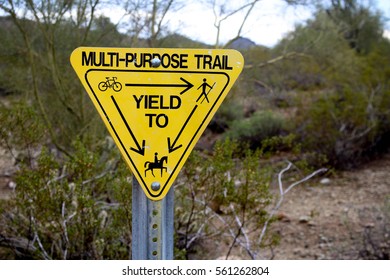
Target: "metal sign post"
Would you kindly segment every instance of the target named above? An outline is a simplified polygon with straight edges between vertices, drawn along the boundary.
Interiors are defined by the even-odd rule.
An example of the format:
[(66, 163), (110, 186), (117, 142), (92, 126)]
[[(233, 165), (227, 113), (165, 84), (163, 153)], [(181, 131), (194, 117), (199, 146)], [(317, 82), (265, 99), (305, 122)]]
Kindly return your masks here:
[[(164, 199), (156, 201), (148, 199), (137, 180), (133, 177), (132, 200), (132, 260), (173, 260), (174, 228), (173, 220), (174, 216), (174, 190), (170, 189)], [(156, 189), (160, 187), (160, 186), (157, 182), (151, 187)]]

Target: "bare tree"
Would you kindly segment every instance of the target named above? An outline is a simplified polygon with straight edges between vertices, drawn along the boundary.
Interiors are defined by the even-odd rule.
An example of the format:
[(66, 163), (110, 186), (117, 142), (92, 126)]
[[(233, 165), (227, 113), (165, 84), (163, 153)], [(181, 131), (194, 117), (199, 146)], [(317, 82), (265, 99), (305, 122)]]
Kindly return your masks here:
[(225, 21), (237, 14), (242, 13), (244, 14), (243, 18), (239, 27), (237, 33), (226, 45), (238, 38), (241, 34), (244, 26), (248, 19), (252, 11), (255, 6), (261, 0), (253, 0), (247, 1), (240, 5), (239, 6), (235, 5), (231, 5), (232, 2), (228, 1), (220, 1), (212, 0), (207, 3), (212, 6), (214, 17), (214, 26), (217, 31), (215, 43), (216, 48), (220, 47), (220, 40), (221, 30)]
[[(227, 46), (242, 35), (244, 28), (250, 18), (254, 16), (254, 7), (261, 5), (262, 0), (251, 0), (241, 1), (237, 3), (239, 1), (217, 0), (207, 0), (206, 5), (212, 8), (214, 16), (214, 26), (217, 31), (215, 42), (215, 47), (217, 48), (221, 47), (221, 37), (220, 39), (222, 29), (227, 21), (233, 17), (238, 15), (242, 19), (238, 22), (237, 31), (228, 42), (223, 45), (222, 46), (223, 47)], [(299, 0), (283, 0), (289, 5), (306, 5), (310, 2), (314, 2), (315, 1)]]
[(162, 37), (168, 30), (168, 13), (175, 12), (182, 8), (183, 4), (183, 0), (149, 0), (145, 1), (137, 0), (128, 0), (123, 6), (125, 13), (123, 23), (132, 39), (133, 44), (138, 44), (138, 39), (142, 37), (147, 39), (147, 43), (149, 47), (156, 47), (158, 39)]
[[(64, 127), (64, 122), (55, 122), (49, 111), (53, 108), (53, 104), (44, 100), (45, 95), (40, 87), (42, 80), (48, 81), (52, 84), (52, 88), (51, 92), (55, 92), (55, 100), (60, 103), (76, 122), (84, 124), (88, 121), (85, 119), (84, 94), (80, 94), (77, 102), (78, 106), (74, 106), (70, 103), (68, 82), (64, 76), (64, 70), (60, 62), (61, 58), (59, 54), (65, 50), (58, 49), (58, 37), (61, 32), (61, 26), (66, 22), (71, 22), (78, 31), (73, 34), (75, 38), (79, 36), (77, 45), (81, 45), (85, 43), (89, 35), (96, 10), (101, 0), (62, 1), (53, 1), (49, 0), (35, 1), (30, 0), (24, 1), (4, 0), (0, 2), (0, 10), (10, 17), (12, 21), (21, 35), (24, 45), (24, 53), (27, 59), (31, 77), (31, 83), (26, 91), (26, 99), (34, 101), (40, 114), (42, 117), (52, 142), (58, 149), (68, 155), (67, 149), (61, 143), (61, 138), (65, 135), (59, 135), (55, 130), (67, 131)], [(49, 76), (42, 77), (43, 72), (50, 73)], [(36, 42), (38, 37), (41, 41), (38, 45)]]

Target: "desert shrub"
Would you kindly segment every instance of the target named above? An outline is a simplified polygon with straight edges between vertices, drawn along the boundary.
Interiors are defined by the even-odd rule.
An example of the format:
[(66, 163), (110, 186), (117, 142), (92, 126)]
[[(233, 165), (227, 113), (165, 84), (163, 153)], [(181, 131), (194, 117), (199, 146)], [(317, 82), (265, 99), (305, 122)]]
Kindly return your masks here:
[(295, 134), (291, 133), (287, 135), (277, 135), (266, 139), (262, 141), (261, 146), (261, 151), (263, 155), (274, 155), (285, 151), (292, 152), (296, 154), (300, 153), (300, 145), (297, 141), (297, 137)]
[(23, 101), (16, 102), (13, 102), (8, 106), (0, 104), (0, 145), (6, 148), (11, 147), (17, 149), (27, 150), (44, 142), (46, 131), (40, 120), (39, 116), (33, 108), (27, 103)]
[(225, 101), (218, 110), (208, 126), (208, 130), (209, 129), (215, 133), (222, 133), (229, 129), (233, 122), (239, 120), (243, 118), (244, 111), (242, 105), (230, 99)]
[(309, 172), (314, 172), (316, 168), (321, 167), (325, 167), (327, 162), (327, 158), (322, 155), (312, 151), (302, 151), (302, 144), (300, 141), (299, 136), (293, 133), (290, 133), (286, 135), (279, 135), (268, 138), (262, 141), (260, 150), (263, 158), (266, 159), (270, 159), (274, 161), (278, 161), (278, 159), (283, 159), (288, 158), (293, 161), (296, 168), (300, 169), (302, 173)]
[(299, 126), (298, 130), (301, 136), (302, 144), (305, 148), (326, 156), (326, 157), (332, 165), (343, 168), (350, 168), (355, 166), (362, 162), (368, 154), (373, 152), (381, 138), (388, 129), (383, 127), (383, 120), (387, 118), (386, 113), (380, 110), (377, 106), (377, 102), (373, 96), (367, 91), (363, 89), (359, 90), (346, 87), (336, 92), (329, 92), (323, 95), (307, 108), (301, 108), (301, 113), (300, 118), (297, 122)]
[(390, 87), (389, 83), (390, 71), (388, 64), (384, 63), (382, 59), (390, 57), (389, 40), (381, 40), (369, 54), (364, 56), (353, 54), (353, 71), (349, 73), (336, 69), (329, 77), (328, 89), (313, 94), (312, 100), (302, 100), (298, 111), (300, 115), (297, 121), (298, 133), (301, 137), (303, 146), (326, 156), (331, 164), (343, 168), (350, 168), (389, 148), (390, 122), (390, 114), (388, 109), (390, 105)]
[(225, 133), (225, 137), (244, 144), (244, 143), (248, 144), (251, 149), (255, 149), (260, 147), (262, 141), (268, 138), (278, 135), (282, 133), (284, 129), (284, 122), (282, 118), (277, 116), (273, 113), (269, 111), (259, 111), (254, 113), (251, 117), (240, 120), (234, 121), (231, 126), (230, 130)]
[[(306, 25), (299, 26), (285, 38), (273, 49), (278, 53), (295, 53), (300, 55), (296, 62), (291, 60), (283, 64), (278, 64), (283, 81), (277, 82), (287, 89), (293, 89), (297, 92), (298, 118), (294, 120), (296, 127), (295, 133), (299, 136), (304, 152), (315, 153), (326, 159), (332, 165), (343, 168), (352, 168), (376, 153), (380, 149), (388, 149), (389, 121), (389, 67), (387, 61), (390, 56), (389, 47), (389, 40), (382, 37), (382, 24), (379, 15), (370, 11), (367, 7), (356, 4), (354, 8), (341, 11), (334, 7), (327, 10), (320, 9), (313, 18), (307, 21)], [(351, 42), (351, 37), (345, 35), (352, 30), (356, 31), (356, 36)], [(344, 13), (349, 14), (348, 19), (340, 16)], [(354, 9), (359, 7), (359, 12)]]
[[(7, 259), (12, 253), (14, 258), (29, 259), (129, 259), (131, 255), (131, 175), (110, 141), (102, 141), (93, 152), (88, 151), (84, 144), (78, 141), (73, 145), (73, 158), (59, 158), (45, 147), (41, 150), (34, 165), (19, 163), (20, 170), (15, 174), (16, 189), (13, 197), (0, 205), (0, 247), (8, 247)], [(271, 201), (269, 186), (272, 174), (270, 168), (260, 165), (260, 153), (247, 150), (245, 156), (240, 159), (235, 156), (240, 148), (236, 142), (227, 141), (216, 144), (213, 154), (207, 157), (196, 151), (191, 155), (176, 183), (175, 216), (176, 241), (175, 250), (176, 258), (188, 258), (193, 250), (204, 241), (228, 243), (227, 250), (219, 253), (228, 256), (239, 246), (254, 259), (254, 252), (259, 251), (262, 247), (275, 245), (276, 240), (270, 235), (256, 243), (256, 238), (248, 239), (249, 234), (259, 233), (268, 217), (266, 208)]]
[[(225, 250), (219, 249), (214, 252), (222, 256), (228, 257), (233, 249), (240, 246), (251, 258), (254, 251), (258, 251), (263, 246), (273, 244), (272, 237), (259, 244), (255, 242), (256, 238), (251, 239), (248, 243), (242, 241), (249, 237), (247, 227), (250, 228), (250, 232), (258, 234), (263, 226), (268, 216), (266, 208), (272, 200), (269, 191), (269, 184), (271, 180), (271, 173), (269, 168), (260, 166), (260, 153), (247, 150), (245, 156), (240, 160), (234, 156), (240, 148), (237, 142), (228, 141), (218, 142), (215, 147), (213, 156), (205, 157), (196, 152), (191, 155), (183, 170), (176, 189), (176, 213), (175, 227), (178, 249), (182, 256), (189, 257), (196, 249), (197, 245), (201, 246), (202, 242), (209, 241), (218, 248), (222, 244), (229, 244)], [(202, 257), (199, 249), (196, 256)]]
[[(81, 142), (77, 142), (74, 148), (75, 152), (73, 158), (61, 161), (45, 149), (42, 150), (34, 167), (22, 164), (15, 177), (16, 186), (15, 195), (0, 212), (1, 236), (0, 245), (11, 248), (16, 258), (31, 259), (128, 259), (130, 255), (129, 248), (131, 233), (131, 186), (123, 172), (128, 172), (124, 165), (116, 161), (117, 155), (113, 155), (102, 149), (94, 153), (88, 152)], [(102, 165), (100, 154), (106, 154), (106, 159)]]

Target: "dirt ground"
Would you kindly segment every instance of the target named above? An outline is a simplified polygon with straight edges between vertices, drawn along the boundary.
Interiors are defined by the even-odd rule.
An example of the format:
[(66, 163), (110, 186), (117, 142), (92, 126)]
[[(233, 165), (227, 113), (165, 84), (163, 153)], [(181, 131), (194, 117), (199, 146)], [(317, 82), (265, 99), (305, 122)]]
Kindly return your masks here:
[(278, 214), (279, 220), (274, 226), (274, 231), (280, 234), (280, 243), (274, 250), (274, 259), (389, 259), (390, 255), (390, 154), (386, 154), (380, 159), (373, 161), (354, 171), (341, 172), (333, 178), (313, 180), (309, 186), (298, 186), (288, 194)]
[[(336, 176), (329, 178), (314, 179), (304, 186), (298, 186), (288, 193), (282, 206), (277, 215), (279, 219), (273, 225), (272, 230), (280, 236), (280, 244), (274, 248), (272, 252), (266, 253), (267, 257), (277, 259), (390, 259), (390, 153), (385, 155), (380, 159), (371, 162), (356, 170), (345, 172), (339, 172)], [(9, 174), (12, 174), (12, 156), (0, 149), (0, 199), (8, 198), (12, 193), (13, 182)]]

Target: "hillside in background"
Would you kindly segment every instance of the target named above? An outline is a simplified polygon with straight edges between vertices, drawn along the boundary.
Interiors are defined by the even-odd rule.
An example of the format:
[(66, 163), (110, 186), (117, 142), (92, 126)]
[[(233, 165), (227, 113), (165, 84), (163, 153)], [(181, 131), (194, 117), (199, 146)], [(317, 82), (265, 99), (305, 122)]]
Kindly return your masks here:
[(256, 45), (256, 44), (248, 38), (240, 37), (231, 42), (227, 47), (234, 49), (241, 50), (246, 50), (250, 49), (257, 46)]

